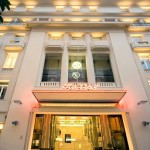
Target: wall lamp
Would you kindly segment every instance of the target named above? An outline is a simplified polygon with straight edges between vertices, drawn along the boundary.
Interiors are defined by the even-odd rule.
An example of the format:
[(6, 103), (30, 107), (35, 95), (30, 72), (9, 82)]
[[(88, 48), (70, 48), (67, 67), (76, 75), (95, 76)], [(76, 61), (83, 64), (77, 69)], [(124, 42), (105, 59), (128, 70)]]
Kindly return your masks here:
[(22, 103), (22, 101), (18, 100), (14, 100), (14, 102), (21, 105)]
[(143, 125), (146, 126), (150, 125), (150, 122), (146, 121), (143, 121)]
[(140, 101), (136, 104), (139, 105), (144, 104), (148, 102), (147, 100), (143, 100), (141, 101)]
[(17, 121), (12, 121), (12, 125), (16, 125), (14, 126), (18, 125), (19, 122)]

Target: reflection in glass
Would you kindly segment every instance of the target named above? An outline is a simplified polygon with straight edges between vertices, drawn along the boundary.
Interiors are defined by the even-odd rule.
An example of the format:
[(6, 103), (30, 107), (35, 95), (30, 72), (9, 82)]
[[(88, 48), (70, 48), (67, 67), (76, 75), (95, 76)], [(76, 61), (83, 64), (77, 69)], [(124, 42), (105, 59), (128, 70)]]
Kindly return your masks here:
[(43, 71), (42, 81), (47, 82), (60, 82), (61, 70), (61, 54), (50, 54), (52, 53), (46, 55), (45, 63)]
[(114, 82), (113, 72), (112, 71), (110, 62), (109, 55), (107, 54), (93, 54), (93, 61), (94, 65), (95, 77), (96, 82)]
[(50, 114), (37, 114), (39, 115), (36, 115), (32, 144), (32, 149), (39, 149), (60, 150), (76, 150), (80, 149), (85, 150), (129, 150), (125, 131), (123, 122), (122, 117), (121, 115), (108, 115), (86, 116), (59, 116), (55, 115), (51, 116)]

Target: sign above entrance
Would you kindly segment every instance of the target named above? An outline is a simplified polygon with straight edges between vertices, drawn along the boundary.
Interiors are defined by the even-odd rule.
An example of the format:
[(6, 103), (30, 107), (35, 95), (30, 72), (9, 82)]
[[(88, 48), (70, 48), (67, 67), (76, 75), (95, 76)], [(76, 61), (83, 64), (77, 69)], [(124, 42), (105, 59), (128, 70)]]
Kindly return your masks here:
[(90, 84), (84, 83), (67, 83), (69, 84), (65, 84), (62, 88), (66, 90), (96, 90), (97, 86), (97, 85)]
[(63, 126), (80, 126), (92, 124), (93, 123), (89, 120), (59, 120), (61, 121), (57, 122), (58, 125)]

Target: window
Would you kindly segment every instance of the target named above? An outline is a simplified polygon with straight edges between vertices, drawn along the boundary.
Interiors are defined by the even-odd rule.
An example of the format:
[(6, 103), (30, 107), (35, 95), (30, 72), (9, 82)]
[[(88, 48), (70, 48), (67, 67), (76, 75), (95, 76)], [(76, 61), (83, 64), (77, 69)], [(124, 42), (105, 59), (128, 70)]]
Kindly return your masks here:
[(110, 62), (109, 55), (107, 54), (93, 54), (93, 61), (94, 65), (95, 77), (96, 82), (114, 82), (113, 72), (112, 71)]
[(140, 59), (142, 66), (144, 70), (150, 70), (150, 54), (148, 53), (139, 53), (138, 55)]
[(143, 40), (141, 36), (137, 37), (132, 37), (132, 42), (142, 42)]
[(43, 82), (60, 82), (61, 70), (61, 56), (62, 58), (61, 54), (54, 54), (50, 53), (52, 54), (46, 54), (45, 64), (44, 67), (42, 79)]
[(85, 56), (82, 56), (81, 53), (79, 57), (77, 54), (73, 54), (69, 56), (69, 63), (68, 78), (68, 82), (87, 82), (87, 79), (86, 66)]
[(3, 68), (14, 68), (15, 66), (16, 61), (18, 56), (18, 53), (17, 53), (11, 52), (13, 53), (7, 53), (7, 55)]
[(7, 80), (6, 82), (0, 81), (0, 99), (4, 99), (6, 92), (8, 84)]
[(2, 131), (4, 124), (5, 123), (1, 123), (0, 121), (0, 133)]
[(148, 84), (150, 85), (150, 80), (148, 80)]

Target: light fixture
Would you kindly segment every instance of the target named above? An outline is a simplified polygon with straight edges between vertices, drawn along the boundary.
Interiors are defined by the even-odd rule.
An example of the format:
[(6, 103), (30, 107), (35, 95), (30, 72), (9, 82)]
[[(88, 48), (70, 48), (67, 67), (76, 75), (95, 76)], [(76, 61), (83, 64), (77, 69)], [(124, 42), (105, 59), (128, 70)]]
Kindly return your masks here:
[(62, 141), (62, 138), (56, 138), (56, 141)]
[(74, 79), (78, 79), (80, 77), (80, 73), (78, 72), (74, 72), (73, 71), (72, 76)]
[(80, 10), (80, 6), (72, 6), (73, 11), (79, 11)]
[[(82, 69), (82, 65), (80, 61), (79, 63), (79, 46), (78, 47), (77, 51), (77, 55), (76, 62), (75, 60), (72, 64), (73, 69), (75, 69), (72, 73), (72, 77), (77, 80), (78, 83), (78, 80), (80, 77), (79, 69)], [(77, 44), (79, 45), (81, 44)], [(79, 42), (79, 41), (78, 40), (78, 42)]]
[(148, 102), (149, 101), (143, 100), (141, 101), (140, 101), (136, 104), (139, 105), (144, 104)]
[(150, 123), (150, 122), (146, 121), (143, 121), (143, 125), (146, 126), (148, 126)]
[(14, 100), (14, 102), (18, 104), (22, 104), (22, 101), (18, 100)]
[(72, 67), (75, 69), (79, 69), (83, 66), (82, 65), (79, 61), (76, 61), (72, 63)]
[(18, 125), (19, 122), (15, 120), (16, 121), (12, 121), (12, 125), (16, 125), (14, 126)]
[(56, 6), (56, 10), (59, 11), (63, 11), (64, 7), (65, 6)]
[(25, 7), (29, 10), (35, 9), (34, 8), (36, 7), (32, 5), (30, 5)]
[(97, 11), (97, 6), (89, 6), (90, 11), (95, 12), (93, 11)]

